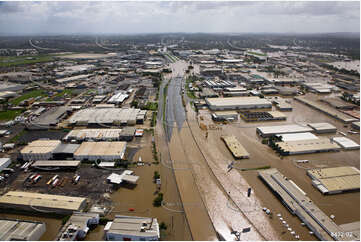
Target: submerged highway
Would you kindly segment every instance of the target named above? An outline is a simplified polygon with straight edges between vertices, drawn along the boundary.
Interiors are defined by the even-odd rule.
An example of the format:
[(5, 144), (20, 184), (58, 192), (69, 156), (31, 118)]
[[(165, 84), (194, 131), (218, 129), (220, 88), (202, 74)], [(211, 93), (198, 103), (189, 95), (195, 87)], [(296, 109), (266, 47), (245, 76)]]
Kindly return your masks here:
[[(204, 139), (203, 135), (198, 132), (195, 134), (192, 130), (199, 128), (194, 118), (186, 119), (190, 115), (196, 116), (188, 101), (187, 105), (188, 115), (182, 103), (182, 88), (185, 84), (185, 71), (188, 65), (185, 61), (178, 61), (171, 64), (172, 74), (166, 77), (161, 85), (160, 102), (158, 114), (157, 135), (165, 134), (166, 138), (161, 148), (161, 156), (165, 157), (162, 152), (169, 152), (169, 160), (161, 160), (162, 164), (173, 170), (183, 207), (192, 236), (194, 240), (236, 240), (235, 232), (248, 231), (240, 235), (242, 240), (264, 240), (277, 238), (267, 223), (260, 223), (257, 227), (240, 208), (246, 204), (248, 209), (253, 206), (252, 210), (261, 210), (260, 204), (254, 204), (237, 199), (233, 201), (234, 196), (230, 196), (230, 194), (236, 194), (241, 192), (234, 186), (225, 186), (224, 182), (228, 182), (228, 179), (219, 179), (219, 174), (226, 176), (222, 169), (209, 165), (209, 156), (205, 156), (204, 152), (198, 143), (200, 139)], [(163, 116), (163, 89), (168, 84), (165, 106), (164, 118)], [(258, 228), (261, 226), (265, 229), (264, 233)], [(262, 217), (255, 220), (259, 221)], [(215, 169), (219, 169), (218, 173)]]

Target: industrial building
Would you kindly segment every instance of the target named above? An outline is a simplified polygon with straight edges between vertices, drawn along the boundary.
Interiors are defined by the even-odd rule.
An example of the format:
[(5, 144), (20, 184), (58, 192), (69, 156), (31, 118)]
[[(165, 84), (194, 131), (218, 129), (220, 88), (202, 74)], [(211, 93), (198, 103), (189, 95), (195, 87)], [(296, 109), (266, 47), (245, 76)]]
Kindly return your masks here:
[(337, 130), (338, 129), (334, 126), (328, 123), (308, 123), (307, 125), (313, 129), (315, 133), (321, 134), (326, 133), (335, 133)]
[(65, 214), (70, 214), (75, 211), (79, 211), (85, 208), (86, 204), (86, 198), (55, 195), (37, 193), (16, 191), (10, 191), (0, 197), (0, 207), (10, 209), (29, 210), (27, 211), (40, 212), (54, 213)]
[(343, 167), (339, 167), (316, 169), (311, 169), (307, 170), (307, 174), (312, 180), (312, 185), (316, 187), (321, 193), (326, 194), (333, 194), (340, 193), (348, 191), (359, 190), (360, 188), (360, 171), (354, 167), (347, 166)]
[(75, 81), (83, 81), (88, 80), (88, 79), (90, 75), (77, 75), (75, 76), (67, 77), (59, 79), (56, 79), (55, 81), (60, 84), (62, 84)]
[(288, 100), (278, 97), (274, 97), (272, 98), (266, 98), (269, 100), (274, 104), (275, 104), (277, 109), (281, 111), (292, 111), (292, 106)]
[(275, 135), (282, 138), (282, 141), (286, 142), (291, 141), (309, 140), (315, 140), (320, 139), (317, 136), (309, 132), (304, 132), (306, 133), (289, 133), (277, 135)]
[(348, 138), (344, 137), (335, 137), (331, 139), (341, 147), (344, 149), (349, 150), (351, 150), (360, 149), (360, 145), (355, 142), (352, 140)]
[(113, 173), (107, 177), (107, 180), (109, 183), (118, 184), (118, 185), (124, 182), (132, 184), (136, 184), (139, 178), (139, 176), (134, 175), (134, 172), (130, 170), (126, 170), (121, 174), (119, 174)]
[(356, 241), (360, 241), (360, 221), (355, 221), (357, 222), (353, 222), (339, 225), (346, 233), (346, 234), (350, 235), (350, 240)]
[(104, 229), (106, 233), (105, 238), (109, 241), (123, 241), (127, 240), (140, 241), (156, 241), (160, 239), (159, 225), (156, 218), (152, 218), (131, 216), (126, 216), (116, 215), (113, 221), (107, 223)]
[(122, 129), (107, 129), (103, 128), (105, 129), (75, 129), (69, 132), (64, 138), (65, 141), (69, 141), (73, 140), (80, 141), (85, 141), (89, 140), (98, 141), (116, 141), (120, 139), (120, 134), (122, 131)]
[(11, 159), (9, 158), (0, 158), (0, 172), (5, 168), (7, 168), (11, 163)]
[(121, 92), (120, 92), (116, 94), (111, 97), (107, 102), (107, 103), (114, 104), (122, 104), (124, 100), (128, 98), (129, 96), (128, 94)]
[(264, 121), (286, 120), (287, 116), (282, 113), (278, 111), (257, 112), (254, 111), (241, 111), (240, 113), (240, 117), (247, 122)]
[(49, 169), (55, 169), (59, 170), (60, 169), (64, 170), (71, 169), (75, 170), (76, 169), (79, 167), (81, 162), (78, 160), (37, 160), (39, 161), (35, 161), (31, 166), (31, 168), (43, 170)]
[(238, 120), (238, 116), (239, 114), (235, 111), (216, 111), (214, 112), (213, 112), (211, 116), (212, 116), (212, 120), (217, 121), (234, 120)]
[(239, 142), (236, 138), (235, 136), (222, 136), (221, 138), (224, 142), (234, 157), (238, 159), (249, 158), (249, 154), (245, 148)]
[(48, 160), (52, 158), (54, 150), (61, 144), (61, 141), (57, 140), (52, 140), (40, 139), (34, 141), (30, 143), (21, 150), (20, 153), (24, 161), (28, 161), (33, 160), (31, 161), (38, 160)]
[(62, 143), (54, 149), (52, 153), (52, 158), (55, 159), (61, 160), (62, 159), (68, 159), (73, 158), (73, 156), (75, 152), (79, 147), (81, 145), (77, 144), (66, 144)]
[(45, 223), (41, 222), (30, 221), (13, 219), (0, 219), (0, 241), (38, 241), (45, 232), (46, 231), (46, 227)]
[(360, 130), (360, 122), (353, 122), (351, 125), (352, 128), (356, 130)]
[(312, 132), (313, 130), (312, 128), (306, 127), (300, 125), (294, 124), (296, 125), (290, 125), (270, 126), (265, 126), (257, 127), (256, 131), (258, 135), (259, 135), (262, 137), (270, 137), (277, 134), (293, 133), (297, 133)]
[(303, 154), (318, 153), (322, 152), (339, 151), (340, 147), (332, 142), (327, 138), (320, 138), (316, 140), (312, 139), (313, 140), (305, 140), (287, 141), (275, 142), (275, 150), (276, 150), (282, 155), (294, 155)]
[(351, 110), (357, 107), (356, 106), (356, 105), (348, 103), (344, 101), (339, 98), (326, 98), (324, 99), (320, 99), (320, 101), (322, 101), (326, 103), (335, 108), (340, 109), (347, 110)]
[(253, 109), (268, 109), (272, 108), (272, 104), (268, 100), (259, 98), (260, 97), (228, 97), (224, 98), (206, 98), (205, 100), (210, 110), (214, 111), (221, 110), (232, 110)]
[(126, 147), (127, 142), (117, 141), (115, 142), (83, 142), (74, 154), (74, 158), (78, 160), (89, 160), (93, 161), (100, 160), (107, 160), (111, 161), (114, 160), (119, 160), (123, 159), (125, 153)]
[(124, 125), (134, 125), (138, 123), (143, 123), (145, 119), (146, 115), (146, 110), (135, 109), (129, 108), (89, 108), (80, 110), (72, 115), (68, 120), (69, 125), (78, 125), (82, 126), (87, 125), (117, 125), (115, 126)]
[(74, 212), (67, 222), (61, 229), (58, 235), (56, 240), (61, 241), (69, 241), (84, 240), (87, 234), (90, 229), (89, 227), (98, 225), (99, 223), (99, 214), (97, 213), (88, 213)]
[(327, 94), (332, 92), (332, 89), (334, 86), (327, 84), (320, 83), (316, 82), (317, 83), (305, 83), (302, 85), (308, 89), (321, 94)]
[(201, 68), (200, 73), (203, 76), (209, 77), (216, 76), (222, 76), (223, 74), (223, 69), (219, 68)]
[(217, 97), (220, 96), (213, 90), (209, 88), (203, 88), (201, 93), (198, 95), (202, 98), (206, 98)]
[(223, 89), (224, 88), (235, 87), (235, 84), (229, 81), (221, 80), (217, 81), (213, 81), (209, 80), (210, 81), (204, 81), (203, 84), (204, 85), (210, 88), (215, 89), (219, 88)]
[(44, 112), (38, 117), (36, 119), (26, 123), (27, 128), (31, 130), (46, 130), (50, 128), (55, 128), (60, 121), (67, 117), (67, 116), (70, 112), (70, 107), (61, 106), (59, 107), (54, 107), (45, 112)]
[(335, 110), (328, 106), (322, 105), (321, 104), (307, 99), (303, 97), (294, 97), (294, 99), (304, 104), (322, 112), (328, 115), (345, 123), (351, 123), (359, 120), (356, 119), (351, 117), (350, 116), (338, 111), (339, 110)]
[(273, 168), (258, 172), (259, 176), (277, 196), (292, 214), (297, 215), (300, 219), (314, 234), (319, 239), (328, 241), (342, 239), (342, 238), (336, 236), (339, 234), (345, 234), (345, 231), (338, 225), (318, 207), (312, 201), (301, 188), (294, 183), (294, 182), (287, 178), (276, 169)]
[(241, 91), (237, 92), (231, 91), (233, 92), (224, 91), (223, 94), (224, 97), (236, 97), (245, 96), (249, 96), (249, 91)]
[(132, 141), (136, 131), (136, 128), (134, 127), (124, 127), (119, 134), (119, 140), (123, 141), (127, 141), (128, 142)]

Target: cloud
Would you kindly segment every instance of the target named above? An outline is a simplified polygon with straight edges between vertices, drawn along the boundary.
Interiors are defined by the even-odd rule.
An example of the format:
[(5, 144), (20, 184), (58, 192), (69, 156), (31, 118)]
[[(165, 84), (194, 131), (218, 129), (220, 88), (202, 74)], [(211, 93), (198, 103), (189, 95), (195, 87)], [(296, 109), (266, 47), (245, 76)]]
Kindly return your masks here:
[(333, 32), (348, 31), (359, 32), (360, 26), (360, 2), (294, 2), (283, 2), (233, 1), (158, 1), (152, 2), (148, 1), (142, 2), (137, 1), (109, 2), (0, 2), (0, 32), (5, 33), (23, 34), (44, 33), (129, 33), (154, 32), (290, 32)]

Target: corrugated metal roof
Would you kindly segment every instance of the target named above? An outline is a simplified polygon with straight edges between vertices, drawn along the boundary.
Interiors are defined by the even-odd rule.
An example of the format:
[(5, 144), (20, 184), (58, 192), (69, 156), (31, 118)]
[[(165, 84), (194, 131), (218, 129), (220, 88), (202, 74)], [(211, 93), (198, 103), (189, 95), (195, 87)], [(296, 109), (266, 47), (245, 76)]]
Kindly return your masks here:
[(58, 147), (61, 143), (61, 141), (59, 140), (37, 140), (30, 143), (19, 152), (22, 153), (37, 153), (35, 154), (44, 153), (50, 153)]
[(268, 104), (266, 105), (271, 105), (271, 101), (270, 103), (267, 99), (262, 99), (258, 97), (228, 97), (226, 98), (206, 98), (206, 101), (210, 104), (208, 105), (217, 106), (224, 106), (251, 105), (258, 105), (262, 104), (263, 105)]
[(360, 172), (357, 168), (353, 167), (346, 166), (344, 167), (338, 167), (318, 169), (312, 169), (307, 171), (307, 174), (313, 179), (321, 183), (323, 187), (327, 189), (328, 192), (344, 191), (348, 190), (359, 189), (360, 187)]
[(75, 211), (80, 209), (82, 205), (86, 200), (86, 198), (79, 197), (75, 197), (56, 195), (45, 194), (26, 192), (15, 191), (11, 191), (0, 197), (0, 204), (4, 205), (6, 204), (11, 206), (12, 204), (16, 205), (31, 206), (35, 207), (52, 208), (57, 209), (70, 210)]
[(249, 158), (249, 154), (246, 150), (239, 142), (236, 138), (235, 136), (222, 136), (221, 138), (223, 139), (226, 144), (226, 145), (233, 155), (234, 157), (239, 158)]
[(118, 141), (116, 142), (83, 142), (74, 154), (74, 156), (116, 156), (122, 154), (125, 148), (127, 143), (125, 142)]

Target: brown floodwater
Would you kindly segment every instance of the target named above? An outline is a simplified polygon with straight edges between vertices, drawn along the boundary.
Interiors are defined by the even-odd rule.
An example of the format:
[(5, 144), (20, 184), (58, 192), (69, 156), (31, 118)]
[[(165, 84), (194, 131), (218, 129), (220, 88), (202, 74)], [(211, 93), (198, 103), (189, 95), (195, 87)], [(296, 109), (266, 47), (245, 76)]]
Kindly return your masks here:
[[(293, 108), (293, 112), (284, 112), (288, 117), (287, 121), (275, 122), (268, 122), (246, 123), (241, 120), (234, 124), (228, 125), (222, 125), (222, 130), (210, 130), (208, 140), (202, 143), (203, 149), (215, 157), (220, 166), (216, 171), (224, 169), (234, 159), (220, 138), (221, 135), (235, 135), (240, 142), (250, 154), (250, 159), (239, 160), (235, 163), (236, 167), (243, 168), (254, 168), (269, 165), (280, 170), (285, 175), (291, 179), (328, 215), (335, 214), (335, 222), (338, 224), (348, 223), (360, 220), (360, 210), (359, 206), (360, 202), (359, 192), (355, 192), (333, 195), (323, 195), (311, 185), (311, 180), (306, 174), (306, 170), (300, 166), (296, 166), (294, 160), (303, 159), (311, 160), (307, 168), (318, 167), (330, 167), (346, 165), (356, 166), (359, 170), (360, 165), (359, 163), (360, 155), (359, 150), (334, 152), (291, 156), (281, 158), (268, 146), (261, 144), (261, 140), (256, 133), (256, 126), (263, 126), (296, 123), (304, 125), (308, 122), (327, 122), (332, 124), (337, 127), (339, 131), (346, 133), (349, 128), (345, 128), (342, 123), (320, 112), (295, 101), (292, 101)], [(274, 214), (281, 213), (283, 217), (287, 222), (300, 236), (300, 240), (316, 240), (314, 236), (309, 235), (307, 227), (301, 226), (301, 222), (296, 216), (292, 216), (289, 212), (258, 177), (258, 171), (241, 171), (234, 169), (228, 174), (220, 175), (220, 179), (224, 179), (229, 176), (233, 184), (238, 183), (237, 179), (245, 178), (245, 181), (239, 181), (240, 185), (252, 187), (253, 193), (260, 201), (261, 206), (269, 208)], [(293, 236), (282, 226), (278, 218), (273, 216), (269, 221), (279, 236), (281, 240), (293, 240)], [(359, 143), (359, 135), (348, 135), (349, 138)], [(339, 134), (324, 134), (325, 137), (342, 136)], [(240, 174), (241, 178), (237, 178), (236, 173)], [(249, 211), (249, 216), (252, 217), (252, 211)], [(351, 208), (345, 211), (345, 207)]]

